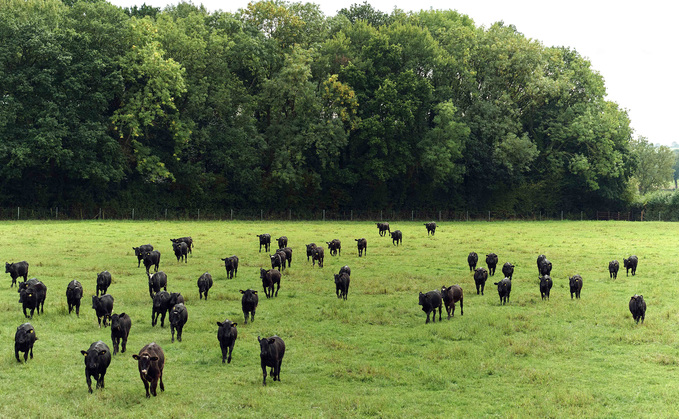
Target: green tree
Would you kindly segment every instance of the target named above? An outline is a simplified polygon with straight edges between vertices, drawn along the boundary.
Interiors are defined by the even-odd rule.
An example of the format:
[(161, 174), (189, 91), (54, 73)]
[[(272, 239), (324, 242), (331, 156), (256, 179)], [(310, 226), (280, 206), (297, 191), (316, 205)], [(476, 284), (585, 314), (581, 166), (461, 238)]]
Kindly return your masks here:
[(676, 160), (675, 153), (666, 146), (656, 146), (648, 142), (644, 136), (639, 136), (631, 142), (632, 149), (632, 153), (637, 160), (637, 164), (634, 176), (638, 182), (639, 188), (639, 193), (643, 195), (651, 191), (659, 189), (668, 185), (674, 178), (674, 167)]

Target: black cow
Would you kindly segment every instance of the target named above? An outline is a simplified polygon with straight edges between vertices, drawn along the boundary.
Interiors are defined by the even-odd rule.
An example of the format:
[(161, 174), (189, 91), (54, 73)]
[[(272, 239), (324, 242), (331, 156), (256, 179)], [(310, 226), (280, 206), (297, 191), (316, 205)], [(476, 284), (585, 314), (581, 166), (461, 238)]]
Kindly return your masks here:
[(24, 316), (29, 317), (25, 310), (30, 309), (30, 318), (32, 318), (35, 310), (37, 309), (39, 315), (44, 313), (44, 304), (46, 297), (47, 287), (40, 281), (35, 278), (29, 280), (18, 284), (18, 291), (20, 296), (19, 301), (22, 305)]
[(643, 325), (645, 318), (646, 304), (644, 300), (643, 295), (636, 295), (631, 297), (629, 304), (629, 308), (634, 320), (638, 325), (640, 318)]
[(552, 288), (553, 284), (552, 278), (548, 275), (544, 275), (540, 277), (539, 278), (539, 287), (541, 295), (541, 297), (544, 301), (545, 298), (549, 300), (551, 288)]
[(151, 299), (153, 299), (154, 295), (159, 292), (161, 288), (167, 291), (167, 275), (162, 271), (152, 274), (148, 274), (148, 281), (149, 291)]
[(541, 268), (542, 262), (546, 260), (546, 256), (543, 254), (542, 254), (538, 256), (537, 261), (538, 274), (541, 275)]
[(240, 290), (240, 293), (243, 294), (241, 302), (242, 304), (242, 310), (244, 314), (245, 320), (246, 325), (248, 321), (248, 312), (251, 317), (251, 321), (254, 321), (255, 312), (258, 305), (258, 298), (257, 291), (250, 289), (246, 290)]
[(392, 243), (393, 245), (397, 245), (402, 244), (402, 233), (400, 230), (396, 230), (392, 232), (390, 232), (390, 236), (392, 239)]
[(16, 280), (19, 277), (23, 276), (24, 282), (27, 281), (27, 277), (29, 264), (25, 261), (20, 261), (22, 262), (18, 262), (10, 263), (6, 262), (6, 270), (5, 272), (10, 274), (12, 281), (11, 288), (17, 283)]
[(159, 315), (161, 318), (161, 327), (164, 327), (164, 320), (168, 310), (170, 310), (172, 306), (170, 305), (171, 295), (166, 291), (163, 291), (156, 293), (153, 299), (152, 316), (152, 327), (156, 326)]
[(107, 270), (97, 274), (96, 289), (96, 294), (97, 296), (106, 294), (108, 289), (111, 284), (111, 275)]
[(447, 314), (449, 319), (454, 316), (455, 307), (455, 303), (459, 301), (460, 303), (460, 311), (463, 316), (463, 292), (462, 288), (458, 285), (453, 285), (449, 287), (442, 286), (441, 291), (442, 298), (446, 309)]
[(110, 321), (112, 314), (114, 299), (110, 294), (105, 294), (100, 297), (92, 296), (92, 307), (95, 311), (97, 316), (100, 329), (102, 325), (102, 316), (103, 318), (103, 326), (106, 327), (107, 325), (107, 317)]
[(173, 251), (176, 257), (178, 262), (182, 261), (183, 260), (186, 264), (188, 260), (188, 247), (187, 243), (183, 242), (172, 242)]
[(271, 255), (270, 256), (271, 265), (272, 269), (277, 268), (280, 270), (284, 270), (285, 268), (286, 257), (284, 252), (276, 252), (275, 254)]
[(386, 236), (387, 232), (391, 233), (390, 232), (389, 222), (380, 222), (380, 223), (376, 223), (377, 226), (379, 231), (379, 235), (382, 236)]
[(350, 284), (350, 276), (345, 273), (340, 274), (334, 274), (334, 280), (336, 287), (336, 294), (338, 298), (342, 298), (345, 300), (347, 300), (349, 286)]
[(227, 279), (233, 279), (237, 274), (239, 260), (237, 256), (233, 254), (233, 256), (221, 259), (225, 264), (226, 273)]
[(182, 340), (182, 334), (183, 328), (186, 323), (188, 319), (188, 312), (186, 307), (183, 303), (179, 303), (174, 305), (170, 312), (169, 318), (171, 327), (171, 332), (172, 338), (171, 342), (175, 342), (174, 341), (175, 328), (177, 331), (177, 339), (180, 343)]
[(580, 298), (580, 295), (583, 284), (583, 280), (581, 276), (579, 275), (575, 275), (569, 278), (570, 291), (572, 300), (574, 295), (577, 300), (578, 299)]
[(179, 293), (170, 293), (170, 298), (168, 303), (168, 307), (172, 307), (176, 304), (181, 303), (185, 303), (184, 297)]
[(150, 244), (146, 244), (148, 245), (142, 245), (138, 247), (133, 247), (134, 252), (135, 250), (135, 255), (138, 259), (138, 269), (140, 266), (141, 262), (143, 259), (145, 253), (153, 251), (154, 247)]
[(317, 248), (315, 247), (317, 247), (315, 243), (309, 243), (311, 244), (306, 244), (307, 261), (309, 261), (309, 259), (311, 256), (313, 261), (314, 250)]
[(328, 246), (331, 256), (335, 256), (338, 255), (338, 251), (340, 256), (341, 254), (341, 241), (337, 239), (334, 239), (330, 242), (325, 242)]
[(628, 277), (629, 276), (629, 272), (631, 268), (633, 277), (635, 275), (637, 266), (638, 264), (638, 259), (636, 255), (633, 255), (628, 258), (624, 258), (623, 261), (624, 266), (626, 269), (626, 273)]
[(154, 265), (154, 272), (158, 272), (160, 260), (161, 255), (159, 251), (154, 250), (149, 252), (144, 253), (143, 260), (146, 269), (146, 273), (149, 274), (150, 267)]
[(34, 327), (29, 323), (24, 323), (18, 327), (15, 336), (15, 356), (18, 362), (21, 362), (19, 352), (24, 352), (24, 362), (27, 362), (28, 357), (30, 351), (30, 358), (33, 359), (33, 347), (36, 340), (38, 339), (35, 333)]
[(485, 267), (480, 267), (475, 269), (474, 275), (474, 279), (477, 291), (477, 295), (479, 294), (484, 295), (485, 284), (488, 278), (488, 272)]
[(79, 311), (81, 299), (83, 295), (83, 288), (80, 282), (76, 280), (72, 280), (67, 286), (66, 294), (69, 313), (70, 315), (74, 307), (79, 318)]
[(340, 267), (339, 273), (340, 275), (344, 273), (345, 273), (350, 276), (351, 274), (351, 270), (349, 266), (346, 265), (341, 268)]
[(314, 267), (316, 263), (317, 260), (321, 269), (323, 267), (324, 257), (324, 248), (320, 247), (316, 247), (313, 251), (313, 255), (312, 259), (313, 265)]
[(617, 275), (619, 270), (619, 262), (616, 260), (612, 260), (614, 261), (609, 262), (609, 272), (610, 278), (617, 279)]
[(357, 241), (358, 255), (360, 257), (362, 257), (364, 251), (367, 256), (367, 241), (364, 237), (359, 239), (355, 239), (356, 243)]
[(288, 242), (288, 238), (286, 236), (282, 236), (277, 239), (278, 247), (280, 249), (287, 247)]
[(133, 358), (138, 361), (138, 369), (146, 390), (146, 397), (150, 399), (149, 388), (149, 384), (150, 382), (151, 392), (155, 398), (156, 394), (156, 389), (159, 381), (161, 391), (164, 391), (164, 385), (162, 379), (165, 359), (163, 349), (154, 342), (144, 346), (138, 354), (133, 355)]
[(429, 222), (424, 224), (427, 230), (428, 235), (428, 237), (431, 232), (432, 237), (435, 233), (436, 227), (437, 227), (435, 222)]
[(486, 255), (486, 262), (490, 276), (494, 276), (494, 275), (498, 261), (498, 257), (495, 253), (491, 253)]
[(500, 281), (494, 283), (498, 288), (498, 292), (500, 300), (503, 305), (507, 303), (511, 292), (511, 281), (509, 278), (505, 278)]
[(267, 298), (271, 298), (274, 297), (274, 285), (278, 284), (275, 293), (275, 297), (280, 289), (281, 275), (280, 271), (274, 269), (266, 270), (260, 268), (260, 277), (262, 280), (262, 284)]
[(257, 236), (259, 239), (259, 251), (261, 254), (262, 246), (264, 246), (265, 250), (265, 252), (269, 252), (270, 248), (271, 237), (270, 234), (262, 234)]
[(193, 243), (193, 239), (190, 237), (180, 237), (182, 238), (173, 239), (169, 239), (174, 243), (186, 243), (188, 252), (192, 254)]
[(470, 270), (470, 272), (475, 271), (477, 266), (478, 260), (478, 254), (475, 252), (470, 252), (467, 259)]
[(503, 265), (502, 270), (503, 275), (511, 280), (514, 272), (514, 265), (508, 262), (507, 262)]
[(433, 290), (435, 291), (430, 291), (425, 294), (421, 292), (419, 294), (419, 305), (422, 306), (422, 311), (424, 311), (427, 316), (425, 324), (430, 323), (430, 315), (433, 311), (432, 321), (435, 322), (436, 307), (439, 311), (439, 321), (441, 321), (442, 311), (442, 298), (441, 293), (437, 290)]
[(277, 336), (273, 336), (268, 338), (262, 339), (258, 335), (258, 340), (260, 344), (260, 352), (261, 366), (263, 374), (263, 385), (266, 385), (266, 376), (267, 378), (266, 366), (271, 367), (270, 373), (274, 381), (280, 381), (280, 371), (285, 350), (285, 345), (283, 340)]
[(237, 337), (237, 323), (234, 323), (227, 319), (223, 322), (217, 322), (218, 328), (217, 336), (219, 341), (222, 353), (222, 363), (230, 363), (232, 358), (232, 353)]
[(111, 335), (112, 343), (114, 348), (113, 355), (117, 354), (119, 350), (119, 345), (122, 340), (121, 351), (119, 352), (124, 353), (126, 350), (126, 345), (131, 327), (131, 318), (125, 312), (120, 314), (112, 314), (111, 319)]
[(292, 256), (292, 249), (289, 247), (285, 247), (276, 251), (279, 253), (283, 252), (287, 261), (289, 267), (291, 266)]
[(93, 392), (91, 385), (92, 383), (91, 377), (93, 376), (96, 381), (96, 389), (104, 389), (104, 377), (111, 360), (111, 355), (109, 347), (101, 340), (100, 341), (94, 342), (87, 351), (81, 349), (81, 352), (84, 356), (85, 372), (89, 393)]
[(552, 267), (552, 263), (548, 259), (544, 259), (541, 264), (539, 268), (541, 277), (542, 276), (551, 274)]
[(211, 274), (207, 272), (201, 275), (197, 282), (197, 287), (198, 285), (199, 291), (200, 299), (202, 299), (204, 293), (206, 301), (208, 297), (208, 292), (213, 284), (213, 280)]

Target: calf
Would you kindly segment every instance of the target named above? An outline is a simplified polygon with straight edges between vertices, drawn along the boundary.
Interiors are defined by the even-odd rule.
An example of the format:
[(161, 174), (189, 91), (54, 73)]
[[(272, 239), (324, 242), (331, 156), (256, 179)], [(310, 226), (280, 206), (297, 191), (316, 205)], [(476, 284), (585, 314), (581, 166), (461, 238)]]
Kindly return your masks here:
[(569, 278), (570, 291), (572, 300), (573, 298), (574, 294), (576, 299), (580, 299), (580, 294), (583, 284), (583, 280), (581, 276), (579, 275), (573, 275), (575, 276)]
[(79, 311), (81, 299), (83, 295), (83, 290), (82, 286), (80, 282), (76, 280), (72, 280), (67, 286), (66, 294), (69, 313), (70, 315), (72, 311), (75, 308), (77, 316), (79, 317)]
[(460, 307), (461, 315), (463, 315), (463, 292), (462, 288), (458, 285), (453, 285), (449, 287), (442, 286), (441, 291), (442, 298), (445, 305), (446, 311), (449, 319), (454, 316), (455, 307), (455, 303), (459, 301), (460, 303)]
[(306, 244), (307, 261), (309, 261), (309, 259), (311, 256), (313, 261), (313, 257), (314, 251), (316, 248), (317, 247), (315, 243), (309, 243), (311, 244)]
[(511, 280), (513, 275), (514, 269), (514, 265), (508, 262), (507, 262), (503, 265), (502, 270), (503, 275)]
[(485, 267), (480, 267), (475, 270), (474, 275), (474, 279), (477, 291), (477, 295), (479, 294), (484, 295), (485, 284), (487, 280), (488, 276), (488, 272)]
[(498, 257), (495, 253), (491, 253), (486, 255), (486, 262), (490, 276), (494, 276), (494, 275), (498, 261)]
[(248, 314), (249, 312), (252, 321), (254, 321), (255, 312), (258, 305), (258, 298), (257, 291), (250, 289), (246, 290), (240, 290), (240, 293), (243, 294), (241, 301), (242, 306), (242, 310), (244, 314), (245, 320), (246, 325), (248, 321)]
[(170, 293), (170, 298), (168, 303), (168, 307), (172, 307), (176, 304), (181, 303), (185, 303), (184, 297), (179, 293)]
[(154, 295), (153, 299), (152, 318), (152, 327), (156, 326), (159, 315), (161, 318), (161, 327), (164, 327), (164, 320), (168, 310), (173, 306), (170, 305), (171, 295), (166, 291), (162, 291)]
[(553, 284), (552, 278), (548, 275), (544, 275), (540, 277), (539, 278), (539, 287), (541, 295), (541, 297), (544, 301), (545, 298), (549, 300), (551, 288), (552, 288)]
[(154, 265), (154, 271), (158, 273), (160, 258), (161, 255), (159, 251), (153, 250), (155, 251), (146, 252), (143, 257), (143, 262), (146, 269), (146, 273), (149, 274), (150, 267)]
[(350, 283), (350, 276), (345, 273), (341, 274), (334, 274), (334, 280), (336, 287), (336, 294), (338, 298), (342, 298), (347, 301), (348, 290)]
[(538, 256), (537, 261), (538, 274), (541, 275), (541, 266), (543, 261), (546, 260), (546, 256), (543, 254), (542, 254)]
[(337, 239), (334, 239), (330, 242), (326, 242), (330, 251), (331, 256), (335, 256), (339, 254), (340, 256), (341, 254), (341, 241)]
[(288, 238), (286, 236), (282, 236), (277, 239), (278, 247), (280, 249), (287, 247), (288, 242)]
[(96, 381), (96, 389), (104, 389), (104, 377), (111, 360), (111, 355), (109, 347), (101, 340), (91, 344), (91, 345), (87, 351), (81, 349), (81, 352), (84, 356), (86, 381), (88, 386), (89, 393), (93, 392), (91, 384), (92, 384), (91, 376), (93, 376)]
[(285, 258), (288, 264), (288, 268), (289, 267), (291, 266), (292, 256), (292, 249), (289, 247), (284, 247), (283, 249), (279, 249), (277, 252), (277, 253), (281, 253), (281, 252), (285, 254)]
[(174, 305), (170, 312), (169, 318), (171, 327), (172, 342), (173, 344), (174, 340), (175, 328), (177, 331), (177, 339), (180, 343), (182, 340), (182, 334), (183, 328), (186, 323), (188, 319), (188, 312), (186, 307), (183, 303), (179, 303)]
[(28, 308), (30, 311), (30, 318), (32, 318), (35, 310), (37, 309), (39, 315), (44, 313), (44, 304), (46, 296), (47, 287), (40, 281), (34, 278), (30, 279), (30, 280), (20, 283), (18, 287), (18, 291), (20, 296), (19, 301), (22, 305), (24, 316), (29, 317), (26, 311)]
[(638, 262), (638, 260), (637, 256), (633, 255), (628, 258), (623, 259), (623, 263), (625, 268), (626, 268), (626, 276), (629, 276), (629, 272), (631, 268), (633, 277), (635, 275)]
[(30, 358), (33, 359), (33, 350), (34, 342), (38, 339), (35, 333), (33, 326), (29, 323), (24, 323), (18, 327), (15, 336), (15, 356), (17, 361), (21, 363), (19, 352), (24, 352), (24, 362), (27, 362), (28, 356), (30, 351)]
[(617, 275), (619, 270), (619, 262), (616, 260), (612, 260), (614, 261), (609, 262), (609, 267), (608, 265), (610, 278), (617, 279)]
[(270, 255), (271, 265), (272, 269), (277, 268), (280, 270), (284, 270), (285, 268), (285, 263), (286, 259), (285, 254), (284, 252), (278, 252), (273, 255)]
[(315, 266), (316, 262), (317, 260), (320, 268), (324, 267), (323, 266), (324, 258), (324, 250), (322, 247), (318, 247), (314, 249), (312, 258), (313, 266)]
[(232, 358), (232, 353), (237, 337), (237, 323), (234, 323), (227, 319), (223, 322), (217, 322), (218, 328), (219, 326), (217, 335), (220, 345), (222, 353), (222, 363), (230, 363)]
[(197, 284), (199, 291), (200, 299), (202, 299), (204, 293), (206, 301), (208, 297), (208, 292), (210, 288), (211, 288), (213, 284), (213, 280), (211, 274), (207, 272), (201, 275), (197, 282)]
[(160, 390), (164, 392), (164, 385), (162, 379), (165, 359), (163, 349), (154, 342), (144, 346), (138, 354), (133, 355), (133, 358), (138, 361), (138, 368), (142, 382), (143, 382), (146, 390), (146, 397), (150, 399), (149, 388), (150, 383), (151, 393), (155, 398), (158, 382), (160, 382)]
[(380, 222), (380, 223), (376, 223), (377, 226), (379, 231), (379, 235), (382, 236), (386, 236), (387, 232), (391, 233), (390, 232), (389, 222)]
[(107, 325), (107, 317), (110, 321), (112, 314), (114, 299), (110, 294), (105, 294), (100, 297), (92, 296), (92, 307), (95, 311), (98, 319), (100, 329), (102, 325), (102, 316), (103, 318), (103, 326), (106, 327)]
[(97, 275), (96, 295), (99, 296), (101, 291), (101, 295), (107, 294), (107, 290), (111, 283), (111, 274), (107, 271), (103, 271)]
[(187, 245), (187, 249), (188, 253), (192, 253), (193, 241), (193, 240), (190, 236), (188, 237), (183, 237), (175, 239), (169, 239), (174, 243), (184, 243)]
[(114, 348), (113, 355), (117, 354), (121, 340), (122, 342), (121, 351), (123, 354), (126, 350), (126, 345), (131, 327), (131, 319), (125, 312), (120, 314), (112, 314), (111, 319), (111, 335), (112, 343)]
[(145, 253), (153, 251), (154, 247), (150, 244), (146, 244), (148, 245), (142, 245), (138, 247), (133, 247), (134, 252), (135, 250), (135, 255), (138, 259), (138, 269), (140, 266), (141, 262), (143, 259)]
[(393, 245), (397, 245), (402, 244), (402, 232), (399, 230), (395, 230), (394, 232), (390, 232), (390, 235), (392, 239), (392, 243)]
[(280, 287), (281, 275), (280, 271), (273, 269), (268, 270), (260, 269), (260, 277), (262, 280), (262, 284), (267, 298), (271, 298), (274, 297), (274, 285), (278, 284), (275, 293), (276, 297)]
[(280, 381), (280, 371), (283, 358), (285, 351), (285, 345), (283, 340), (277, 336), (273, 336), (268, 338), (262, 339), (258, 336), (258, 340), (260, 344), (260, 354), (261, 366), (263, 374), (263, 385), (266, 385), (266, 376), (267, 378), (266, 366), (271, 367), (270, 373), (274, 381)]
[(167, 275), (162, 271), (152, 274), (148, 274), (148, 283), (149, 291), (151, 299), (153, 299), (154, 295), (159, 292), (162, 287), (167, 292)]
[(24, 278), (24, 282), (27, 281), (27, 277), (29, 264), (25, 260), (20, 262), (10, 263), (6, 262), (6, 270), (5, 272), (10, 274), (12, 281), (11, 288), (17, 283), (16, 280), (17, 278), (22, 276)]
[(270, 234), (262, 234), (257, 236), (259, 239), (259, 251), (261, 254), (262, 246), (264, 246), (265, 250), (265, 252), (269, 252), (270, 248), (270, 244), (271, 238)]
[(367, 256), (367, 241), (364, 237), (359, 239), (355, 239), (356, 243), (357, 241), (358, 255), (360, 257), (362, 257), (363, 253), (365, 252)]
[(552, 267), (552, 263), (548, 259), (544, 259), (541, 264), (539, 268), (541, 277), (542, 276), (551, 274)]
[(421, 292), (419, 294), (419, 305), (422, 306), (422, 311), (424, 311), (427, 316), (425, 324), (430, 323), (430, 315), (433, 311), (432, 321), (435, 322), (436, 307), (439, 311), (439, 321), (441, 321), (442, 311), (442, 296), (438, 290), (433, 290), (435, 291), (430, 291), (425, 294)]
[(470, 270), (470, 272), (475, 271), (477, 266), (478, 260), (478, 256), (476, 252), (470, 252), (467, 259)]
[(646, 307), (646, 304), (644, 300), (643, 295), (636, 295), (631, 297), (629, 304), (629, 309), (636, 323), (638, 324), (641, 318), (642, 325), (644, 323)]
[(501, 303), (503, 305), (507, 303), (511, 292), (511, 281), (509, 278), (505, 278), (500, 281), (493, 284), (498, 286), (498, 291)]
[(188, 245), (184, 242), (173, 242), (172, 244), (173, 250), (178, 262), (183, 261), (187, 264), (188, 256)]
[(344, 273), (345, 273), (350, 276), (351, 274), (351, 270), (349, 266), (346, 265), (341, 268), (340, 267), (339, 273), (340, 275)]
[(428, 235), (428, 237), (431, 232), (432, 237), (435, 233), (436, 227), (437, 227), (435, 222), (430, 222), (424, 224), (427, 230)]
[(237, 274), (239, 260), (237, 256), (233, 254), (233, 256), (221, 259), (225, 264), (226, 273), (227, 279), (233, 279)]

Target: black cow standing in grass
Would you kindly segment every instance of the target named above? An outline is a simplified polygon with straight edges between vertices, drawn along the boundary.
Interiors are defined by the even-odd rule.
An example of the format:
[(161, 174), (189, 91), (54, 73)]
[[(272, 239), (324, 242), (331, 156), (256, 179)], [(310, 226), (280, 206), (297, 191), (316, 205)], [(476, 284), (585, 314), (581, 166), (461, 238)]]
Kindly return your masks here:
[(459, 301), (460, 303), (460, 311), (463, 316), (463, 292), (462, 288), (458, 285), (453, 285), (449, 287), (442, 286), (441, 291), (442, 298), (445, 306), (448, 318), (454, 317), (455, 303)]
[(155, 250), (154, 251), (146, 252), (143, 257), (143, 262), (145, 266), (147, 275), (148, 273), (149, 275), (150, 267), (154, 265), (154, 272), (158, 272), (160, 260), (161, 253)]
[(81, 349), (81, 352), (84, 356), (85, 372), (89, 393), (93, 393), (92, 386), (92, 382), (91, 377), (93, 376), (96, 381), (96, 389), (104, 389), (104, 378), (111, 361), (111, 355), (109, 347), (101, 340), (100, 341), (94, 342), (87, 351)]
[(579, 275), (575, 275), (569, 278), (569, 282), (571, 297), (573, 300), (574, 294), (576, 299), (580, 299), (580, 294), (583, 284), (583, 280), (581, 276)]
[(277, 336), (262, 339), (258, 335), (258, 340), (260, 344), (260, 354), (261, 366), (263, 374), (263, 385), (266, 385), (266, 378), (267, 376), (266, 367), (271, 367), (270, 374), (274, 381), (280, 381), (280, 372), (285, 350), (285, 345), (283, 340)]
[(514, 265), (508, 262), (507, 262), (503, 265), (502, 270), (503, 275), (511, 280), (514, 272)]
[(150, 244), (146, 244), (148, 245), (142, 245), (138, 247), (133, 247), (134, 252), (135, 250), (135, 255), (138, 259), (138, 268), (139, 268), (146, 252), (147, 253), (153, 251), (154, 247)]
[(276, 239), (278, 244), (278, 248), (281, 249), (285, 247), (287, 247), (288, 242), (288, 238), (286, 236), (282, 236), (277, 239)]
[(502, 306), (507, 303), (511, 292), (511, 281), (508, 277), (501, 280), (501, 281), (494, 283), (498, 288), (498, 292)]
[(107, 271), (103, 271), (97, 275), (96, 295), (99, 296), (100, 294), (103, 295), (107, 293), (107, 291), (111, 284), (111, 274)]
[(539, 278), (540, 282), (539, 283), (539, 287), (541, 295), (541, 297), (544, 301), (545, 297), (548, 301), (550, 297), (550, 292), (553, 285), (553, 283), (552, 278), (548, 275), (544, 275), (540, 277)]
[(468, 256), (467, 261), (471, 272), (475, 270), (476, 270), (477, 265), (478, 261), (478, 254), (475, 252), (470, 252)]
[(643, 295), (636, 295), (631, 297), (629, 304), (629, 309), (636, 323), (638, 324), (640, 319), (643, 325), (644, 322), (646, 308), (646, 304), (644, 300)]
[(320, 268), (324, 267), (323, 266), (324, 258), (324, 248), (320, 247), (316, 247), (313, 251), (312, 259), (313, 265), (314, 267), (316, 263), (317, 260)]
[(169, 318), (171, 327), (171, 342), (174, 342), (175, 338), (175, 328), (177, 331), (177, 340), (182, 343), (182, 336), (183, 328), (186, 323), (188, 319), (188, 312), (186, 307), (183, 303), (179, 303), (174, 305), (170, 312)]
[(546, 256), (543, 254), (542, 254), (538, 256), (537, 261), (538, 274), (541, 275), (542, 275), (541, 266), (543, 262), (544, 261), (546, 260)]
[(30, 351), (30, 358), (33, 359), (33, 347), (36, 340), (38, 340), (37, 336), (36, 336), (34, 327), (29, 323), (24, 323), (18, 327), (15, 336), (15, 355), (17, 362), (21, 362), (19, 352), (24, 352), (24, 362), (27, 362)]
[(184, 243), (187, 245), (187, 249), (188, 253), (192, 254), (193, 242), (193, 241), (192, 237), (183, 237), (175, 239), (170, 239), (172, 243)]
[(285, 266), (285, 258), (284, 253), (276, 253), (272, 255), (268, 255), (270, 256), (271, 266), (272, 269), (277, 268), (280, 270), (283, 270)]
[(145, 345), (138, 354), (133, 355), (133, 358), (138, 361), (138, 369), (146, 390), (146, 397), (150, 399), (149, 386), (151, 390), (151, 394), (155, 397), (157, 395), (156, 390), (159, 381), (161, 391), (164, 391), (163, 377), (163, 373), (165, 361), (164, 353), (161, 347), (154, 342)]
[(390, 233), (390, 227), (388, 222), (379, 222), (381, 223), (376, 223), (377, 226), (379, 231), (379, 235), (382, 236), (386, 236), (387, 233)]
[(484, 295), (485, 284), (488, 278), (488, 272), (485, 267), (480, 267), (475, 269), (474, 275), (474, 279), (477, 291), (477, 295), (479, 294)]
[(612, 260), (614, 261), (609, 262), (609, 272), (610, 278), (617, 279), (617, 275), (619, 270), (619, 262), (616, 260)]
[(436, 227), (437, 227), (435, 222), (429, 222), (424, 224), (427, 230), (428, 235), (428, 237), (431, 232), (432, 237), (435, 233)]
[(345, 273), (340, 274), (334, 274), (334, 280), (336, 287), (336, 294), (338, 298), (342, 298), (346, 301), (348, 296), (348, 291), (350, 283), (350, 276)]
[(83, 295), (83, 288), (80, 282), (76, 280), (72, 280), (67, 286), (66, 294), (69, 313), (70, 315), (74, 307), (79, 318), (79, 311), (81, 299)]
[(635, 275), (638, 263), (638, 259), (637, 256), (633, 255), (628, 258), (623, 259), (623, 263), (625, 268), (626, 268), (626, 273), (628, 277), (629, 276), (629, 272), (631, 268), (633, 277)]
[(188, 262), (188, 245), (184, 242), (172, 242), (173, 251), (176, 257), (178, 262), (183, 261), (186, 263)]
[(351, 270), (349, 266), (346, 265), (341, 268), (340, 267), (339, 273), (340, 275), (344, 273), (345, 273), (350, 276), (351, 274)]
[(367, 257), (367, 241), (364, 237), (359, 239), (355, 239), (356, 243), (357, 241), (358, 256), (362, 258), (364, 251)]
[(206, 301), (208, 297), (208, 292), (213, 284), (213, 280), (211, 274), (206, 272), (201, 275), (197, 282), (197, 284), (199, 291), (200, 299), (202, 299), (204, 294)]
[(261, 254), (262, 246), (264, 246), (265, 250), (265, 252), (269, 252), (270, 248), (271, 238), (270, 234), (261, 234), (256, 236), (259, 238), (259, 251)]
[(124, 353), (126, 350), (126, 345), (131, 327), (131, 318), (125, 313), (121, 313), (119, 314), (112, 314), (111, 319), (111, 336), (113, 347), (113, 355), (116, 355), (119, 350), (120, 343), (122, 343), (120, 352)]
[(274, 297), (274, 287), (277, 283), (277, 288), (275, 292), (276, 298), (280, 288), (281, 276), (280, 271), (273, 269), (268, 270), (260, 269), (260, 277), (262, 280), (262, 284), (267, 298), (271, 298)]
[(251, 321), (254, 321), (255, 312), (258, 305), (258, 298), (257, 291), (250, 289), (246, 290), (240, 290), (240, 293), (243, 295), (241, 301), (242, 306), (242, 310), (244, 314), (245, 320), (245, 324), (249, 323), (248, 322), (248, 315), (250, 313)]
[(495, 271), (498, 263), (498, 257), (495, 253), (491, 253), (486, 255), (486, 262), (490, 276), (494, 276)]
[(314, 252), (316, 248), (317, 247), (315, 243), (309, 243), (311, 244), (306, 244), (307, 261), (309, 261), (310, 256), (311, 257), (313, 261), (313, 258)]
[(156, 293), (160, 292), (161, 288), (167, 291), (167, 275), (162, 271), (156, 273), (148, 275), (148, 280), (149, 292), (152, 300)]
[(226, 273), (227, 279), (233, 279), (237, 274), (238, 267), (239, 261), (238, 257), (234, 254), (233, 256), (221, 259), (225, 264)]
[(341, 241), (337, 239), (334, 239), (330, 242), (325, 242), (328, 246), (330, 253), (331, 256), (337, 256), (338, 254), (341, 255)]
[(426, 294), (419, 292), (419, 305), (422, 306), (422, 311), (424, 311), (427, 316), (425, 324), (430, 323), (430, 315), (433, 311), (432, 321), (435, 322), (436, 309), (438, 308), (439, 312), (439, 321), (441, 321), (442, 313), (442, 298), (441, 293), (437, 290), (427, 292)]
[(539, 268), (541, 277), (542, 276), (547, 275), (550, 275), (552, 270), (552, 263), (548, 259), (544, 259), (541, 263)]
[(222, 363), (230, 363), (232, 358), (232, 353), (237, 337), (237, 323), (234, 323), (227, 319), (223, 322), (217, 322), (218, 328), (219, 326), (217, 335), (222, 353)]
[(402, 244), (402, 233), (400, 230), (396, 230), (392, 232), (390, 232), (390, 235), (392, 239), (392, 243), (393, 245), (397, 245)]
[(5, 272), (10, 274), (12, 281), (11, 288), (17, 283), (16, 279), (19, 277), (24, 277), (24, 282), (27, 281), (27, 277), (29, 264), (25, 261), (20, 261), (22, 262), (18, 262), (10, 263), (6, 262), (6, 270)]
[(37, 309), (38, 314), (44, 314), (44, 304), (46, 297), (47, 287), (40, 281), (35, 278), (31, 278), (30, 280), (20, 283), (19, 282), (18, 291), (20, 296), (19, 301), (22, 305), (23, 313), (25, 317), (29, 317), (26, 310), (30, 310), (30, 318), (32, 318), (35, 310)]
[(107, 319), (110, 320), (112, 314), (114, 299), (110, 294), (105, 294), (100, 297), (92, 296), (92, 307), (95, 311), (98, 319), (100, 329), (102, 325), (102, 316), (103, 318), (103, 326), (106, 327), (107, 325)]
[(166, 291), (161, 291), (156, 294), (153, 298), (152, 315), (152, 327), (156, 326), (159, 315), (161, 318), (161, 327), (164, 327), (164, 322), (166, 315), (168, 311), (172, 306), (170, 305), (171, 297), (170, 293)]
[(285, 254), (285, 258), (289, 267), (291, 266), (292, 256), (292, 249), (289, 247), (285, 247), (276, 251), (278, 252), (276, 253), (283, 253)]

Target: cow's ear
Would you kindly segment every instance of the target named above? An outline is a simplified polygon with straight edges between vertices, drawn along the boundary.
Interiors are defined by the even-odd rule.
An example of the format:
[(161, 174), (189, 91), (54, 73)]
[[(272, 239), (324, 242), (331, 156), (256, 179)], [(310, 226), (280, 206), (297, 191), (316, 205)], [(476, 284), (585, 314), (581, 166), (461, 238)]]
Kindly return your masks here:
[(257, 291), (254, 291), (254, 294), (257, 294)]
[(120, 317), (126, 316), (125, 315), (124, 311), (123, 313), (120, 313), (119, 316)]
[(269, 338), (268, 341), (270, 344), (274, 344), (275, 343), (275, 339), (272, 337), (273, 338)]
[(237, 325), (237, 323), (232, 323), (232, 327), (236, 327)]
[(140, 358), (138, 354), (133, 354), (132, 356), (135, 360), (139, 360)]
[(81, 353), (85, 356), (87, 356), (87, 351), (81, 350)]
[(260, 336), (257, 337), (257, 338), (260, 343), (261, 341), (262, 340)]
[(158, 361), (159, 359), (159, 357), (157, 356), (151, 356), (149, 359), (152, 361)]
[(105, 350), (103, 350), (99, 352), (99, 355), (104, 355), (109, 351)]
[(216, 323), (219, 327), (223, 326), (224, 323), (220, 322), (216, 322)]
[(240, 290), (240, 293), (243, 294), (246, 292), (244, 290)]
[(28, 333), (30, 334), (33, 334), (34, 332), (34, 330), (32, 329), (31, 330), (30, 329)]
[(31, 293), (27, 295), (29, 296), (27, 297), (32, 297), (33, 294)]

